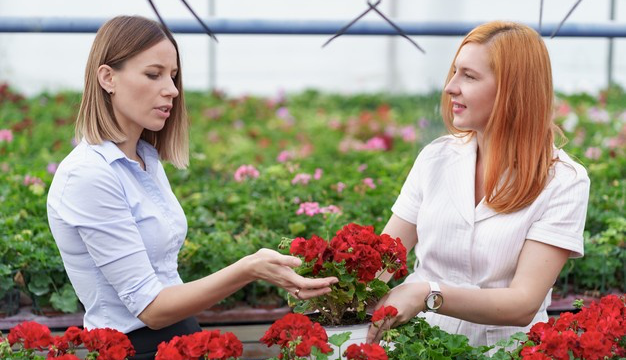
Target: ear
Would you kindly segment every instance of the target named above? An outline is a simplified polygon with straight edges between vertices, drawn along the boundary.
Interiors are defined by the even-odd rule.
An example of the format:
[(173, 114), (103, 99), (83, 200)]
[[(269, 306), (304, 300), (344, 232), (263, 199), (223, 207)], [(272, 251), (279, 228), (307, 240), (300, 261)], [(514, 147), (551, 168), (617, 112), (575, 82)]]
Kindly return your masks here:
[(109, 65), (103, 64), (98, 68), (97, 73), (98, 80), (101, 87), (107, 92), (112, 95), (115, 91), (114, 72), (115, 72)]

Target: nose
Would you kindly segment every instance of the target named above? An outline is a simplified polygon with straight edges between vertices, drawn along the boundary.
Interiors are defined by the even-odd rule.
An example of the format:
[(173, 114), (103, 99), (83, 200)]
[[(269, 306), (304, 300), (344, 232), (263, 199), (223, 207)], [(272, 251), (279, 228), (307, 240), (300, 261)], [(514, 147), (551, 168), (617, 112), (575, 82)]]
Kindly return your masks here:
[(179, 91), (176, 86), (174, 79), (168, 78), (166, 86), (163, 88), (162, 92), (163, 96), (175, 98), (179, 95)]
[(448, 94), (449, 95), (458, 95), (460, 90), (460, 89), (456, 81), (456, 75), (454, 75), (447, 84), (444, 88), (444, 92)]

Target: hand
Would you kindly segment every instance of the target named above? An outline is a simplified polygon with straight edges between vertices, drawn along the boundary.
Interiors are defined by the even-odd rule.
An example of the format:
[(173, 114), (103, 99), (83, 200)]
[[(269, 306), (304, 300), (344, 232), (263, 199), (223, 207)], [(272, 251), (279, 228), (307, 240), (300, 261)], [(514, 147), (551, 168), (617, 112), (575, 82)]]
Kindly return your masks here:
[(429, 287), (428, 283), (405, 283), (394, 288), (377, 303), (376, 310), (382, 306), (394, 306), (398, 311), (398, 315), (390, 319), (384, 319), (370, 326), (367, 336), (366, 343), (378, 343), (382, 337), (384, 331), (407, 322), (414, 317), (420, 312), (424, 310), (425, 305), (423, 300), (427, 295), (429, 291)]
[(254, 254), (249, 256), (248, 271), (253, 276), (255, 280), (264, 280), (280, 287), (286, 290), (295, 297), (299, 299), (307, 299), (326, 294), (331, 291), (330, 285), (337, 283), (338, 279), (334, 277), (312, 279), (303, 277), (297, 274), (292, 268), (300, 266), (302, 262), (299, 258), (281, 254), (273, 250), (267, 249), (261, 249)]

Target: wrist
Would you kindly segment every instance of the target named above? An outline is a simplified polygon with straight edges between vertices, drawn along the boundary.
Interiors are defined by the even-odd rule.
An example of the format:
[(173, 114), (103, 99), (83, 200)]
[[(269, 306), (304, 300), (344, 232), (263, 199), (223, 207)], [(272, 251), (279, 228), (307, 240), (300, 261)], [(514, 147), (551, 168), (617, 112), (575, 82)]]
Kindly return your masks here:
[(437, 313), (441, 308), (444, 302), (444, 298), (442, 294), (441, 288), (437, 282), (430, 281), (427, 284), (429, 288), (429, 291), (424, 300), (425, 311), (433, 312)]
[(244, 280), (246, 284), (260, 279), (260, 278), (256, 270), (256, 259), (255, 254), (251, 254), (243, 257), (234, 264), (237, 270), (236, 272), (237, 278)]

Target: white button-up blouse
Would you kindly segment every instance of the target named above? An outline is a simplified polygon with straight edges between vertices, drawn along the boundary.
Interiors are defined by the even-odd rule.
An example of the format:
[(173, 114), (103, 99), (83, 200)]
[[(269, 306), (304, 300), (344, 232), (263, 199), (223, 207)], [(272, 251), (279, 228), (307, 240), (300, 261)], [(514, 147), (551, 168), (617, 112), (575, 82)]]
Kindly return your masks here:
[[(452, 286), (466, 288), (503, 288), (509, 286), (514, 276), (522, 246), (527, 239), (538, 241), (571, 251), (571, 257), (581, 257), (583, 253), (583, 236), (590, 182), (585, 169), (573, 160), (562, 150), (555, 150), (555, 156), (559, 159), (553, 167), (551, 178), (545, 188), (532, 204), (514, 213), (499, 214), (484, 204), (484, 199), (475, 207), (474, 192), (477, 144), (476, 139), (459, 138), (449, 135), (435, 140), (421, 151), (392, 209), (393, 213), (403, 219), (417, 225), (418, 242), (415, 248), (417, 259), (414, 272), (407, 277), (406, 282), (435, 281)], [(520, 331), (526, 332), (534, 323), (547, 320), (546, 308), (550, 304), (551, 290), (531, 324), (527, 327), (481, 325), (434, 313), (422, 314), (431, 325), (437, 325), (448, 332), (467, 335), (472, 345), (494, 345), (497, 341)]]
[(182, 283), (177, 271), (177, 255), (187, 233), (187, 222), (182, 208), (172, 192), (155, 148), (141, 139), (136, 149), (147, 167), (145, 172), (136, 161), (128, 159), (114, 143), (106, 141), (99, 145), (90, 145), (83, 141), (62, 161), (54, 177), (48, 196), (48, 221), (72, 285), (85, 308), (84, 324), (86, 328), (113, 328), (125, 333), (146, 326), (137, 317), (154, 299), (164, 287)]

